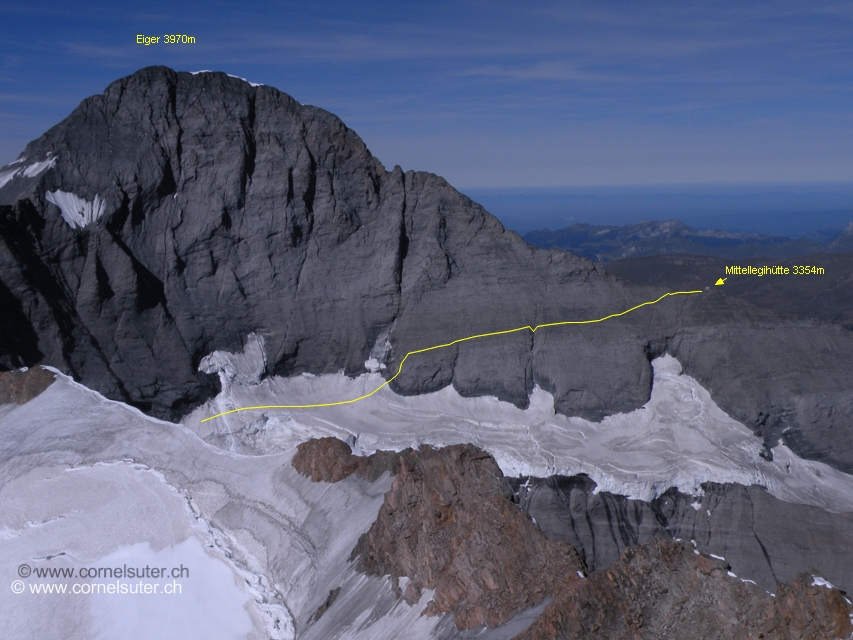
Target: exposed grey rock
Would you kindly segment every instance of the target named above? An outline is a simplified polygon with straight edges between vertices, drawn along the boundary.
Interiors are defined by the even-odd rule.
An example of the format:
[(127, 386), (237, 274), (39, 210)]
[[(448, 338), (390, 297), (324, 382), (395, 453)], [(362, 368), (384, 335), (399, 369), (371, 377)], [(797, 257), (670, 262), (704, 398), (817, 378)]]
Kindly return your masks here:
[(845, 229), (828, 243), (828, 250), (836, 252), (848, 252), (853, 251), (853, 221), (851, 221)]
[[(329, 112), (300, 104), (280, 91), (216, 73), (187, 74), (153, 66), (114, 83), (101, 95), (88, 98), (64, 121), (27, 146), (18, 165), (0, 170), (0, 238), (0, 319), (15, 332), (1, 340), (0, 364), (9, 368), (41, 362), (54, 365), (107, 396), (129, 402), (159, 416), (176, 417), (217, 390), (216, 376), (198, 371), (202, 358), (215, 351), (237, 351), (250, 332), (264, 338), (265, 375), (333, 372), (362, 373), (368, 360), (384, 353), (387, 377), (407, 352), (473, 334), (560, 320), (585, 320), (605, 316), (662, 295), (665, 289), (625, 285), (582, 257), (530, 247), (479, 206), (433, 174), (385, 170), (355, 133)], [(669, 350), (689, 373), (709, 388), (718, 404), (773, 442), (782, 435), (798, 453), (853, 471), (853, 432), (850, 412), (828, 409), (851, 406), (853, 335), (834, 328), (780, 319), (712, 292), (677, 298), (612, 322), (484, 339), (410, 358), (393, 388), (403, 394), (423, 393), (451, 384), (464, 396), (491, 394), (524, 407), (535, 383), (555, 394), (557, 411), (594, 418), (639, 407), (650, 397), (650, 358)]]
[(681, 539), (695, 542), (698, 551), (723, 557), (739, 577), (752, 580), (765, 589), (773, 592), (776, 583), (792, 581), (802, 571), (815, 571), (839, 588), (853, 593), (853, 514), (836, 514), (814, 507), (787, 503), (773, 497), (760, 487), (709, 483), (703, 485), (704, 495), (696, 498), (670, 490), (651, 502), (632, 500), (605, 492), (594, 493), (595, 483), (585, 476), (514, 479), (516, 498), (550, 539), (567, 541), (578, 550), (590, 571), (604, 570), (618, 559), (626, 548), (658, 539)]
[[(722, 293), (771, 310), (780, 318), (800, 317), (838, 324), (853, 330), (853, 280), (849, 277), (853, 269), (853, 253), (833, 253), (779, 260), (753, 259), (732, 261), (717, 257), (686, 255), (663, 255), (612, 261), (606, 264), (607, 271), (631, 283), (679, 290), (700, 288), (720, 277), (728, 278)], [(813, 265), (824, 269), (824, 273), (819, 275), (755, 276), (726, 275), (726, 265), (752, 266), (756, 267), (781, 265), (793, 270), (794, 265)]]
[[(629, 638), (751, 638), (848, 637), (851, 628), (852, 603), (836, 587), (849, 581), (853, 514), (838, 515), (777, 501), (754, 486), (707, 484), (702, 498), (669, 492), (650, 504), (592, 490), (596, 487), (586, 476), (518, 479), (509, 482), (527, 515), (523, 515), (508, 498), (507, 481), (489, 456), (470, 444), (433, 449), (426, 446), (400, 453), (397, 475), (375, 522), (355, 547), (359, 569), (375, 576), (390, 575), (396, 594), (421, 607), (425, 588), (434, 589), (424, 613), (453, 611), (456, 626), (474, 630), (479, 622), (493, 626), (547, 595), (550, 601), (520, 638), (624, 637)], [(291, 465), (317, 482), (338, 482), (348, 471), (372, 464), (371, 457), (353, 456), (348, 445), (331, 437), (303, 442)], [(309, 631), (309, 637), (323, 637), (348, 624), (367, 603), (356, 606), (348, 585), (331, 593), (317, 613), (335, 615), (336, 626)], [(335, 610), (327, 603), (343, 592), (347, 604)], [(579, 560), (572, 547), (587, 556), (588, 567)]]

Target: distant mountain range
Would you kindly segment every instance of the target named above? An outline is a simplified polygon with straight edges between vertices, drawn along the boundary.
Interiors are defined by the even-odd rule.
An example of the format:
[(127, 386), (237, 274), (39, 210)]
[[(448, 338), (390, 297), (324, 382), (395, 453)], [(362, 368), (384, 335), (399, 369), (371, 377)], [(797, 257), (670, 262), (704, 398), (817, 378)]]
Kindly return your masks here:
[[(812, 254), (805, 261), (803, 256), (792, 259), (773, 259), (769, 262), (791, 268), (796, 264), (812, 264), (826, 270), (819, 276), (810, 275), (779, 277), (731, 276), (723, 289), (726, 295), (746, 301), (751, 304), (772, 310), (781, 316), (796, 316), (834, 323), (853, 330), (853, 279), (853, 252), (828, 254)], [(682, 254), (649, 256), (607, 262), (606, 271), (634, 284), (669, 288), (673, 290), (700, 288), (726, 274), (725, 269), (728, 260), (720, 257)], [(760, 267), (768, 262), (761, 258), (738, 259), (738, 265)]]
[(837, 253), (853, 251), (853, 221), (840, 233), (820, 234), (796, 239), (780, 236), (735, 233), (718, 230), (696, 230), (676, 220), (648, 221), (625, 226), (577, 224), (555, 231), (545, 229), (527, 233), (523, 237), (529, 244), (548, 249), (562, 249), (598, 262), (667, 254), (691, 254), (736, 259), (763, 257), (781, 259), (817, 253)]

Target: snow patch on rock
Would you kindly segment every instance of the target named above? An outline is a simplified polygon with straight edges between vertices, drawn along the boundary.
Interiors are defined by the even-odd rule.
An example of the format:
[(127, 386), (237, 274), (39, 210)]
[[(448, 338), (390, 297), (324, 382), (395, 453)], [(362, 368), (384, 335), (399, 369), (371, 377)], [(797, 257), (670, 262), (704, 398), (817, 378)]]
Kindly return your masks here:
[(229, 77), (230, 77), (241, 80), (248, 83), (249, 85), (253, 87), (264, 86), (263, 84), (259, 83), (254, 83), (244, 78), (235, 75), (229, 74), (225, 74)]
[[(0, 188), (15, 178), (21, 176), (29, 178), (36, 177), (48, 169), (52, 168), (56, 163), (58, 156), (47, 154), (45, 160), (21, 167), (17, 167), (0, 173)], [(9, 167), (24, 162), (26, 158), (21, 158), (9, 164)]]
[(55, 205), (60, 209), (62, 217), (72, 228), (83, 228), (102, 217), (106, 209), (106, 203), (97, 195), (92, 203), (69, 192), (58, 190), (46, 192), (45, 196), (47, 201)]
[(247, 337), (242, 353), (232, 353), (221, 351), (215, 351), (201, 360), (198, 370), (210, 374), (218, 373), (223, 389), (230, 389), (232, 384), (245, 385), (257, 385), (266, 370), (267, 362), (264, 337), (253, 333)]
[(376, 373), (381, 370), (386, 368), (384, 364), (380, 363), (376, 358), (369, 358), (365, 363), (365, 367), (368, 371), (372, 373)]
[(813, 578), (812, 586), (819, 586), (824, 587), (830, 589), (835, 589), (834, 585), (828, 581), (821, 577), (817, 576), (812, 576)]

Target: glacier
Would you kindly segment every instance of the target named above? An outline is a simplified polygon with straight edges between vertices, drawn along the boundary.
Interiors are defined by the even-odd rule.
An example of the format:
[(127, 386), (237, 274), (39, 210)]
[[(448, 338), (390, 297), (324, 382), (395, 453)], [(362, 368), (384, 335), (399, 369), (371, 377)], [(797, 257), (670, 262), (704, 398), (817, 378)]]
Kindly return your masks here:
[(437, 447), (470, 442), (491, 453), (508, 477), (588, 474), (598, 485), (596, 489), (648, 502), (673, 487), (686, 494), (702, 495), (701, 484), (708, 482), (764, 486), (772, 496), (786, 501), (815, 506), (834, 512), (853, 512), (853, 477), (821, 462), (803, 460), (780, 442), (772, 451), (773, 461), (763, 458), (764, 444), (751, 430), (726, 414), (696, 380), (682, 373), (680, 362), (668, 354), (652, 361), (654, 380), (650, 400), (641, 408), (595, 421), (555, 414), (553, 395), (535, 387), (526, 410), (492, 397), (464, 398), (451, 385), (435, 393), (403, 397), (386, 387), (372, 397), (350, 405), (312, 409), (263, 409), (231, 414), (202, 423), (203, 418), (239, 407), (282, 404), (295, 405), (342, 400), (367, 394), (385, 381), (377, 372), (349, 378), (341, 373), (318, 376), (270, 377), (257, 384), (243, 384), (227, 379), (220, 394), (188, 415), (182, 422), (205, 440), (238, 453), (260, 455), (289, 449), (312, 437), (335, 436), (350, 443), (355, 451), (368, 454), (378, 449), (397, 450), (427, 444)]
[[(412, 608), (398, 600), (388, 579), (359, 575), (349, 559), (353, 546), (375, 519), (392, 479), (388, 474), (371, 483), (353, 476), (335, 484), (315, 483), (295, 472), (290, 463), (294, 450), (260, 457), (234, 454), (205, 443), (184, 426), (153, 419), (126, 405), (110, 400), (57, 372), (57, 379), (46, 391), (24, 405), (0, 405), (0, 499), (5, 507), (0, 515), (0, 571), (15, 577), (18, 565), (57, 567), (106, 566), (110, 564), (182, 563), (191, 569), (182, 599), (141, 596), (43, 596), (0, 589), (0, 608), (6, 612), (4, 634), (26, 640), (56, 637), (81, 640), (103, 637), (185, 637), (188, 626), (207, 618), (217, 629), (204, 637), (287, 640), (299, 638), (386, 638), (390, 628), (414, 638), (459, 638), (451, 618), (420, 616), (429, 599)], [(508, 640), (533, 620), (529, 618), (506, 628), (482, 631), (483, 640)], [(316, 624), (310, 621), (331, 588), (343, 587), (335, 607)], [(100, 624), (120, 613), (124, 630)]]
[[(430, 594), (412, 608), (396, 598), (389, 579), (360, 575), (349, 560), (352, 548), (376, 517), (392, 479), (388, 474), (372, 483), (354, 476), (334, 484), (312, 482), (298, 474), (290, 464), (297, 443), (318, 435), (335, 435), (349, 440), (359, 452), (416, 445), (472, 441), (492, 452), (506, 473), (588, 472), (605, 489), (646, 496), (679, 484), (696, 490), (699, 480), (726, 477), (759, 481), (784, 499), (850, 512), (853, 478), (777, 447), (773, 463), (760, 457), (761, 443), (749, 430), (724, 414), (695, 380), (680, 373), (678, 361), (668, 355), (654, 361), (653, 397), (643, 408), (595, 423), (553, 414), (553, 397), (537, 389), (526, 411), (492, 398), (462, 398), (451, 388), (422, 396), (400, 397), (387, 388), (365, 402), (317, 411), (245, 412), (201, 424), (197, 418), (223, 406), (251, 400), (294, 401), (346, 396), (372, 387), (382, 376), (370, 373), (351, 380), (342, 374), (257, 380), (265, 358), (262, 339), (253, 338), (241, 354), (213, 353), (205, 365), (212, 371), (222, 367), (223, 393), (179, 424), (154, 419), (120, 402), (112, 401), (57, 372), (56, 382), (26, 405), (0, 405), (0, 501), (0, 567), (9, 576), (24, 562), (34, 566), (100, 566), (126, 558), (138, 564), (165, 557), (167, 566), (183, 562), (193, 571), (186, 582), (201, 599), (182, 599), (180, 616), (171, 618), (175, 600), (57, 599), (0, 591), (0, 600), (15, 637), (35, 640), (59, 629), (78, 629), (71, 638), (98, 638), (98, 620), (114, 619), (118, 611), (140, 638), (153, 630), (167, 638), (179, 636), (149, 623), (165, 616), (179, 631), (215, 607), (219, 637), (238, 638), (386, 638), (390, 629), (414, 638), (512, 638), (537, 616), (532, 609), (501, 628), (460, 635), (449, 617), (421, 616)], [(342, 587), (334, 606), (314, 623), (312, 617), (333, 588)]]

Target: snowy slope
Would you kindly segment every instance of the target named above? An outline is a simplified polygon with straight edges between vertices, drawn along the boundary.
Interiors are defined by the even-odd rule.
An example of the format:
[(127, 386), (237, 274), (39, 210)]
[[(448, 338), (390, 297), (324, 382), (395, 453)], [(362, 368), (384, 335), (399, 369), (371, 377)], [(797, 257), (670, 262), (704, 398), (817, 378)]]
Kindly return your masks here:
[[(27, 592), (0, 589), (0, 620), (6, 636), (18, 639), (169, 638), (251, 639), (332, 638), (370, 640), (404, 636), (412, 639), (477, 637), (486, 640), (506, 640), (532, 622), (523, 615), (503, 628), (459, 634), (450, 618), (420, 616), (429, 598), (413, 608), (397, 599), (388, 579), (358, 575), (348, 559), (357, 540), (375, 519), (391, 479), (387, 474), (372, 484), (353, 476), (335, 484), (315, 483), (297, 474), (290, 464), (293, 450), (260, 456), (243, 456), (206, 444), (186, 427), (153, 419), (121, 403), (108, 400), (58, 373), (56, 383), (25, 405), (0, 405), (0, 570), (12, 581), (22, 563), (34, 568), (187, 567), (190, 575), (180, 579), (181, 595), (66, 595), (30, 593), (33, 584), (111, 583), (117, 580), (21, 578)], [(310, 620), (333, 588), (342, 587), (338, 601), (317, 624)], [(151, 579), (143, 582), (162, 586), (172, 579)]]
[[(391, 479), (386, 476), (371, 484), (353, 476), (337, 484), (314, 483), (298, 475), (289, 464), (297, 444), (311, 437), (333, 434), (349, 440), (362, 452), (416, 445), (473, 442), (493, 453), (506, 473), (539, 475), (589, 473), (601, 489), (647, 500), (671, 486), (696, 492), (703, 481), (758, 483), (782, 500), (853, 512), (853, 478), (822, 464), (799, 459), (783, 447), (776, 447), (772, 463), (760, 457), (761, 441), (719, 409), (696, 381), (682, 374), (677, 360), (668, 356), (655, 360), (653, 396), (643, 408), (595, 422), (555, 415), (551, 395), (536, 389), (527, 411), (491, 398), (462, 398), (450, 387), (430, 395), (401, 397), (386, 388), (368, 400), (353, 405), (310, 410), (244, 412), (200, 424), (199, 417), (244, 404), (317, 401), (358, 396), (382, 382), (376, 373), (352, 379), (339, 375), (260, 379), (265, 357), (263, 341), (255, 336), (242, 354), (214, 353), (203, 361), (206, 371), (219, 372), (224, 392), (178, 425), (153, 419), (121, 403), (108, 400), (58, 373), (56, 383), (26, 405), (0, 405), (0, 570), (13, 577), (22, 562), (34, 567), (186, 566), (181, 596), (50, 595), (1, 591), (2, 622), (16, 638), (184, 638), (188, 629), (204, 629), (208, 638), (328, 638), (376, 640), (404, 635), (408, 638), (510, 638), (524, 628), (536, 612), (528, 612), (502, 628), (459, 634), (450, 618), (420, 616), (430, 596), (412, 608), (397, 599), (388, 580), (358, 575), (348, 559), (357, 540), (375, 518)], [(314, 613), (336, 587), (342, 587), (336, 602), (319, 621), (312, 621)], [(31, 576), (23, 581), (26, 587), (40, 583)]]

